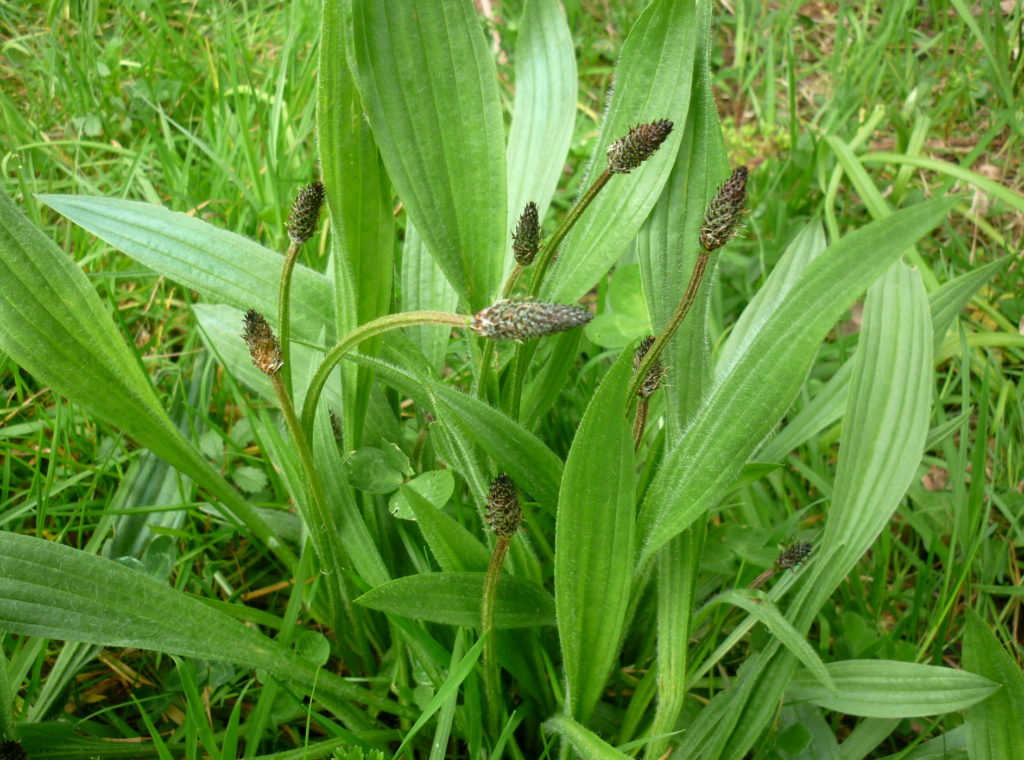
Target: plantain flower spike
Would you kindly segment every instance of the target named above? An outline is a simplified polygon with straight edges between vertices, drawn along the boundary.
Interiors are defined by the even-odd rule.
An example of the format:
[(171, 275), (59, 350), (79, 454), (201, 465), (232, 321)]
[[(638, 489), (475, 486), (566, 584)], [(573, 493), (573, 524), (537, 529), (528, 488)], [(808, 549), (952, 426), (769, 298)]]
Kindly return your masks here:
[(489, 528), (500, 538), (511, 538), (516, 532), (522, 522), (522, 513), (519, 503), (516, 487), (513, 479), (503, 472), (494, 479), (489, 490), (485, 517)]
[(637, 168), (657, 151), (673, 129), (673, 122), (666, 119), (638, 125), (630, 129), (627, 135), (612, 143), (607, 150), (608, 171), (619, 174), (627, 174)]
[(493, 339), (507, 339), (519, 341), (553, 334), (571, 329), (589, 322), (593, 316), (588, 310), (582, 307), (538, 302), (528, 299), (502, 299), (475, 314), (470, 328), (482, 336)]
[(778, 570), (794, 569), (800, 565), (813, 551), (813, 544), (808, 542), (797, 542), (785, 549), (776, 560), (775, 565)]
[(244, 331), (242, 336), (248, 347), (253, 364), (267, 375), (274, 375), (280, 370), (283, 364), (280, 343), (262, 314), (254, 310), (248, 310), (244, 319)]
[(292, 205), (286, 225), (290, 240), (297, 245), (301, 245), (315, 234), (325, 197), (324, 186), (319, 180), (304, 187), (297, 196)]
[(740, 218), (745, 213), (746, 189), (748, 170), (744, 165), (734, 170), (729, 178), (719, 189), (707, 208), (700, 231), (700, 244), (703, 250), (710, 253), (727, 244), (738, 232), (737, 226)]
[[(659, 387), (667, 370), (662, 367), (660, 360), (656, 360), (649, 369), (636, 395), (644, 399), (650, 398)], [(637, 347), (634, 354), (633, 367), (634, 373), (638, 368), (655, 341), (654, 336), (647, 336)]]
[(535, 202), (529, 201), (526, 205), (513, 234), (513, 254), (516, 261), (523, 267), (529, 266), (533, 261), (538, 251), (541, 237), (538, 215), (538, 210)]

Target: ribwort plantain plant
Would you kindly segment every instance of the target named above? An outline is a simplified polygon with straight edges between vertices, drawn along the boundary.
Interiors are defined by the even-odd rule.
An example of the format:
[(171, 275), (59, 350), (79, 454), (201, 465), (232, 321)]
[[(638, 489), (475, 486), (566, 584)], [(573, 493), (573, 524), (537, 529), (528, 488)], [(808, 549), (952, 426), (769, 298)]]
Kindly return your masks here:
[[(730, 167), (710, 86), (710, 1), (654, 0), (636, 21), (618, 59), (614, 87), (578, 198), (564, 214), (551, 207), (574, 130), (576, 73), (569, 27), (557, 1), (528, 0), (519, 19), (513, 116), (506, 135), (495, 63), (470, 0), (419, 3), (327, 0), (322, 6), (318, 124), (320, 178), (300, 191), (289, 216), (285, 256), (194, 217), (134, 201), (53, 195), (42, 202), (138, 261), (202, 296), (193, 313), (207, 345), (231, 377), (249, 390), (250, 418), (287, 510), (258, 510), (222, 477), (169, 415), (84, 276), (5, 196), (0, 207), (0, 342), (16, 363), (189, 478), (220, 527), (270, 551), (266, 563), (292, 590), (279, 611), (254, 613), (237, 600), (201, 600), (139, 570), (123, 555), (103, 556), (42, 537), (0, 533), (0, 629), (17, 635), (173, 654), (185, 689), (195, 687), (194, 660), (228, 662), (241, 674), (258, 671), (260, 698), (231, 717), (248, 757), (280, 747), (268, 738), (274, 699), (283, 698), (331, 738), (303, 738), (309, 757), (361, 757), (364, 747), (398, 757), (722, 758), (771, 757), (785, 726), (802, 719), (821, 729), (828, 712), (892, 721), (966, 709), (992, 696), (997, 684), (974, 672), (909, 662), (843, 657), (810, 635), (816, 618), (886, 525), (918, 470), (930, 426), (933, 346), (980, 281), (953, 282), (941, 294), (946, 321), (934, 320), (920, 272), (899, 258), (943, 222), (956, 200), (938, 198), (906, 206), (826, 244), (819, 222), (811, 222), (780, 256), (773, 275), (713, 350), (709, 306), (716, 268), (761, 182), (756, 171)], [(855, 352), (825, 391), (845, 413), (830, 497), (811, 520), (781, 513), (751, 541), (762, 569), (727, 563), (708, 533), (730, 517), (731, 495), (771, 472), (758, 470), (770, 438), (801, 392), (829, 331), (865, 291), (863, 326)], [(587, 328), (596, 310), (606, 314), (605, 283), (618, 265), (639, 264), (648, 329), (616, 351), (603, 352)], [(206, 727), (199, 738), (175, 734), (160, 751), (228, 757), (226, 733)], [(17, 739), (11, 669), (0, 668), (4, 734)], [(82, 650), (53, 670), (57, 689), (88, 661)], [(834, 420), (809, 422), (776, 462)], [(313, 240), (326, 246), (327, 267), (301, 255)], [(67, 744), (41, 720), (27, 734)], [(820, 730), (815, 738), (837, 757), (840, 739)], [(779, 539), (791, 545), (773, 564), (771, 548)], [(317, 646), (292, 646), (300, 630)]]

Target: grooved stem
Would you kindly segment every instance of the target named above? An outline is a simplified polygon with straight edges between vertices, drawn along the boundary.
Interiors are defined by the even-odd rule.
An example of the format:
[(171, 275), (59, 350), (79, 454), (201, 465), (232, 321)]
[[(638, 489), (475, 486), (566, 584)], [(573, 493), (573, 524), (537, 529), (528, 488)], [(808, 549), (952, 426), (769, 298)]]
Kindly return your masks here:
[(673, 336), (693, 305), (711, 255), (706, 251), (702, 250), (699, 254), (685, 292), (683, 298), (663, 330), (657, 337), (633, 374), (631, 383), (627, 396), (627, 400), (635, 398), (648, 372), (658, 359), (666, 344)]
[(500, 689), (500, 668), (497, 656), (497, 643), (494, 633), (494, 620), (497, 589), (503, 565), (509, 549), (511, 537), (498, 537), (494, 547), (485, 577), (481, 607), (482, 632), (486, 639), (484, 646), (483, 661), (485, 685), (485, 692), (488, 708), (488, 722), (491, 733), (496, 736), (500, 725), (502, 703)]

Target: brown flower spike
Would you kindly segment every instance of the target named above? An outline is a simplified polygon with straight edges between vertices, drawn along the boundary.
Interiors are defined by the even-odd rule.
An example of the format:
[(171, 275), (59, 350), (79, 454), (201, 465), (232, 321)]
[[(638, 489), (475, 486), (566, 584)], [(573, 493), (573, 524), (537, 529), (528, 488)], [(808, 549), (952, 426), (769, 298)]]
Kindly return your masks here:
[(316, 181), (306, 186), (300, 191), (292, 205), (286, 226), (291, 241), (297, 245), (301, 245), (314, 235), (318, 224), (320, 212), (325, 199), (325, 190), (322, 182)]
[(813, 551), (813, 544), (808, 542), (797, 542), (785, 549), (776, 560), (775, 565), (778, 570), (794, 569), (800, 565)]
[(474, 315), (470, 328), (482, 336), (493, 339), (508, 339), (517, 341), (554, 334), (585, 324), (591, 320), (593, 316), (590, 312), (582, 307), (538, 302), (527, 299), (502, 299)]
[[(647, 372), (637, 393), (640, 398), (649, 399), (659, 387), (666, 371), (661, 365), (660, 360), (656, 360)], [(643, 359), (655, 341), (654, 336), (647, 336), (636, 348), (633, 361), (634, 372), (638, 369)]]
[(746, 189), (748, 170), (744, 165), (734, 170), (729, 178), (719, 189), (706, 210), (700, 232), (700, 243), (703, 250), (710, 253), (725, 245), (738, 233), (737, 226), (740, 218), (745, 213)]
[(274, 375), (280, 370), (283, 364), (280, 343), (262, 314), (254, 310), (248, 310), (244, 319), (244, 331), (242, 336), (248, 347), (253, 364), (267, 375)]
[(522, 513), (519, 503), (516, 487), (513, 479), (503, 472), (493, 480), (489, 491), (486, 510), (486, 520), (489, 528), (500, 538), (511, 538), (516, 532), (522, 522)]
[(619, 174), (627, 174), (637, 168), (657, 151), (673, 129), (673, 122), (665, 119), (635, 126), (623, 137), (611, 144), (607, 150), (608, 171)]
[(541, 238), (537, 205), (531, 200), (526, 205), (519, 219), (513, 235), (513, 254), (516, 261), (523, 267), (529, 266), (533, 261), (538, 251)]

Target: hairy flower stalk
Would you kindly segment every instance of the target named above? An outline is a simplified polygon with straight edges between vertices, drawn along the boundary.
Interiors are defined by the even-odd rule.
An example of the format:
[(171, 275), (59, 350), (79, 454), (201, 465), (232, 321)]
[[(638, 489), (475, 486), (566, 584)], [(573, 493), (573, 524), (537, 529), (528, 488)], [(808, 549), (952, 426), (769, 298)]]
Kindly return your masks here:
[(640, 124), (630, 129), (626, 136), (612, 143), (607, 150), (608, 171), (618, 174), (627, 174), (637, 168), (657, 151), (673, 129), (673, 122), (666, 120), (660, 120), (652, 122)]
[(612, 143), (607, 152), (608, 165), (572, 208), (544, 247), (533, 269), (534, 273), (529, 290), (529, 295), (537, 295), (542, 280), (551, 261), (565, 237), (614, 174), (626, 174), (637, 168), (657, 151), (673, 129), (673, 122), (664, 119), (635, 126), (622, 138)]
[(504, 339), (520, 341), (532, 338), (541, 337), (565, 331), (589, 322), (593, 316), (587, 309), (576, 306), (538, 302), (531, 299), (501, 299), (476, 314), (470, 327), (481, 336), (493, 339)]
[[(282, 361), (280, 343), (262, 314), (251, 309), (245, 314), (242, 338), (246, 341), (254, 365), (270, 377), (282, 416), (294, 444), (302, 470), (306, 498), (296, 501), (322, 567), (330, 569), (323, 574), (331, 625), (337, 630), (351, 622), (351, 604), (345, 593), (341, 568), (349, 564), (334, 525), (336, 518), (328, 502), (319, 471), (315, 467), (311, 448), (301, 426), (288, 389), (280, 372)], [(354, 650), (346, 643), (347, 654), (365, 659), (369, 653), (365, 643), (353, 639), (358, 649)]]
[(252, 362), (262, 372), (270, 376), (277, 375), (283, 364), (280, 342), (261, 313), (251, 309), (246, 312), (244, 319), (244, 331), (242, 336), (248, 347)]
[(699, 236), (701, 249), (682, 300), (634, 373), (631, 384), (629, 398), (638, 393), (650, 370), (658, 360), (665, 346), (679, 327), (693, 305), (712, 253), (735, 236), (737, 223), (744, 212), (748, 171), (745, 167), (738, 167), (721, 187), (707, 207)]
[[(638, 450), (642, 441), (648, 417), (650, 398), (659, 387), (666, 372), (660, 362), (656, 360), (646, 374), (637, 393), (639, 399), (634, 420), (633, 432), (634, 448)], [(634, 355), (633, 364), (634, 371), (638, 370), (648, 352), (655, 342), (654, 336), (648, 336), (638, 345)]]
[(498, 583), (511, 540), (522, 523), (522, 515), (515, 483), (507, 474), (502, 473), (493, 480), (489, 491), (485, 514), (487, 524), (497, 538), (485, 577), (481, 607), (482, 632), (486, 639), (484, 653), (485, 692), (487, 697), (489, 724), (493, 731), (499, 729), (502, 704), (499, 685), (500, 672), (498, 667), (496, 641), (494, 634), (494, 618)]
[(286, 368), (286, 382), (290, 390), (290, 290), (293, 271), (302, 245), (315, 234), (325, 197), (325, 189), (321, 181), (315, 181), (301, 189), (292, 205), (286, 225), (290, 241), (289, 247), (285, 255), (279, 287), (279, 309), (278, 313), (281, 325), (281, 339), (283, 358)]

